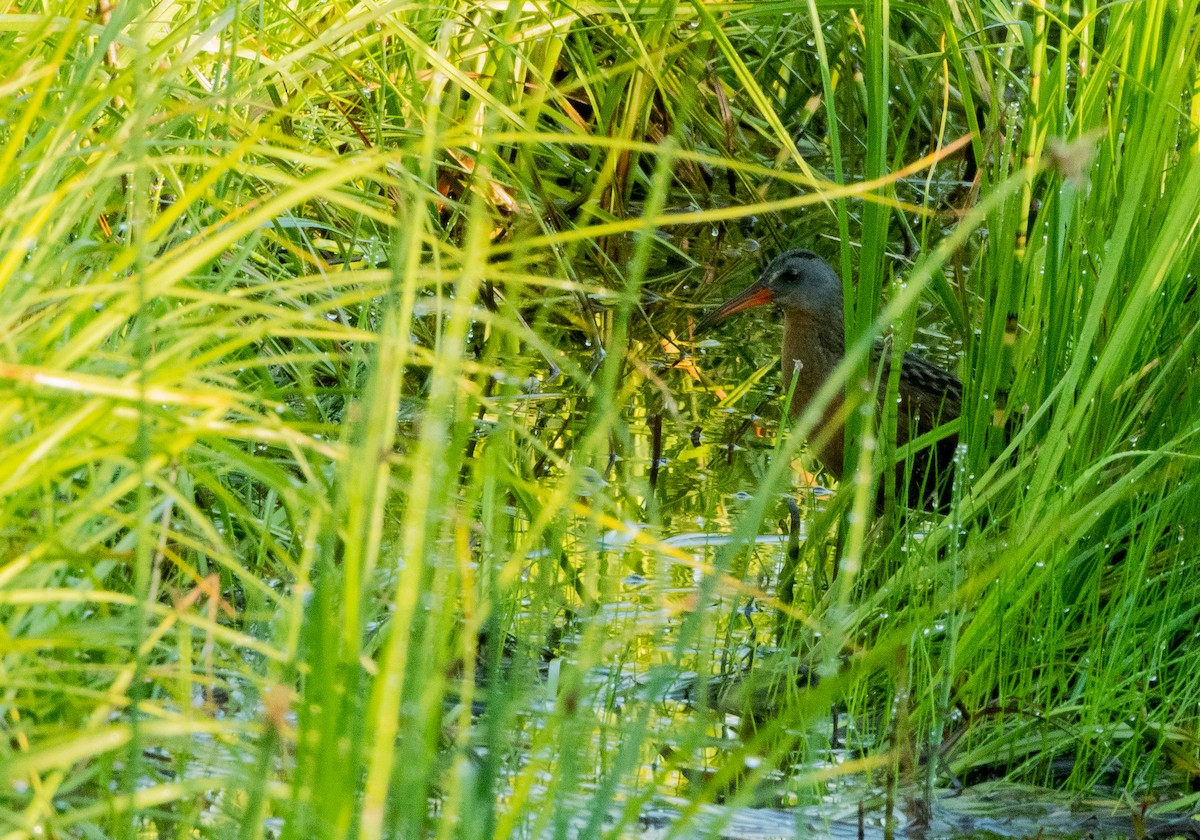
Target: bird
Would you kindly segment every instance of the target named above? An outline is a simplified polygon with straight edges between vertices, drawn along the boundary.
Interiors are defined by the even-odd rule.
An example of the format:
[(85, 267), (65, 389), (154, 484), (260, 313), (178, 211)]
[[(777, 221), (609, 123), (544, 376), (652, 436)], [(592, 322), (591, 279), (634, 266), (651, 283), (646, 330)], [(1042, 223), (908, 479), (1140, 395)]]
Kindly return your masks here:
[[(796, 381), (789, 412), (794, 420), (802, 413), (845, 354), (842, 281), (832, 267), (815, 252), (798, 248), (778, 255), (765, 268), (757, 281), (719, 306), (695, 327), (700, 334), (731, 315), (753, 307), (775, 304), (784, 314), (781, 364), (785, 387)], [(956, 376), (912, 352), (905, 352), (899, 377), (897, 439), (898, 447), (944, 423), (956, 421), (961, 411), (962, 383)], [(931, 446), (913, 453), (913, 468), (907, 479), (903, 462), (896, 467), (897, 499), (907, 492), (907, 506), (943, 512), (949, 505), (957, 432), (952, 432)], [(841, 419), (843, 399), (839, 393), (825, 408), (815, 429), (824, 442), (816, 454), (828, 473), (841, 480), (844, 458), (844, 428)], [(880, 383), (878, 401), (882, 402), (891, 364), (891, 354), (882, 342), (876, 342), (871, 358), (873, 380)], [(879, 507), (884, 496), (881, 486)]]

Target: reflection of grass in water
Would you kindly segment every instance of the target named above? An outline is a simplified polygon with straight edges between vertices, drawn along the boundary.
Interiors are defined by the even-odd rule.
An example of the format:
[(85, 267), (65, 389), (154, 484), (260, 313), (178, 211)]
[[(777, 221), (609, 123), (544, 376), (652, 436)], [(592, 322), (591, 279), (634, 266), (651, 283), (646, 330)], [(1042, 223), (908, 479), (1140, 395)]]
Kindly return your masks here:
[[(1021, 28), (976, 7), (960, 23), (894, 10), (885, 33), (877, 17), (832, 16), (818, 29), (765, 8), (713, 18), (714, 6), (615, 18), (461, 8), (459, 17), (404, 7), (369, 17), (270, 6), (233, 20), (128, 21), (115, 15), (85, 32), (47, 19), (8, 45), (3, 161), (3, 495), (7, 821), (25, 831), (110, 834), (125, 828), (254, 835), (262, 817), (281, 818), (289, 837), (373, 833), (562, 834), (579, 822), (631, 834), (641, 805), (666, 792), (678, 766), (656, 759), (666, 743), (685, 764), (709, 755), (721, 720), (662, 700), (683, 671), (723, 675), (699, 706), (771, 694), (771, 705), (686, 796), (746, 803), (781, 768), (792, 801), (814, 802), (832, 775), (877, 786), (998, 776), (1080, 790), (1102, 783), (1136, 794), (1196, 773), (1196, 494), (1195, 127), (1177, 108), (1195, 78), (1194, 20), (1114, 9), (1067, 32), (1047, 16)], [(870, 521), (873, 490), (848, 482), (835, 499), (801, 505), (808, 536), (780, 598), (783, 549), (750, 541), (779, 531), (807, 427), (780, 436), (776, 327), (753, 319), (721, 331), (721, 346), (695, 347), (689, 315), (753, 275), (757, 261), (793, 244), (818, 248), (847, 276), (853, 381), (878, 330), (892, 329), (899, 347), (932, 322), (961, 345), (965, 392), (961, 494), (949, 519)], [(955, 196), (921, 185), (963, 165), (929, 153), (971, 130), (978, 182)], [(712, 551), (671, 543), (672, 536), (709, 530), (735, 540)], [(830, 763), (831, 708), (852, 761)], [(822, 675), (819, 687), (797, 687), (802, 668)], [(481, 630), (516, 642), (480, 646)], [(116, 37), (111, 55), (87, 38)]]

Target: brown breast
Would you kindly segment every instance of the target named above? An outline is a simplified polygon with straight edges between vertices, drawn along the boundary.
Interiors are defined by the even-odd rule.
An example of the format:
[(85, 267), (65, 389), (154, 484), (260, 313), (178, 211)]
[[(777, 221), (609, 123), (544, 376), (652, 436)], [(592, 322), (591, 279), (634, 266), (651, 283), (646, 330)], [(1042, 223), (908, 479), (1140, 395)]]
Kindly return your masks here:
[[(843, 326), (841, 316), (818, 320), (801, 311), (787, 311), (785, 321), (781, 364), (785, 388), (795, 382), (790, 414), (794, 419), (800, 415), (844, 356)], [(904, 355), (900, 377), (897, 434), (899, 445), (960, 416), (962, 387), (958, 378), (911, 352)], [(908, 490), (910, 504), (936, 508), (948, 501), (950, 464), (958, 438), (954, 434), (915, 455)], [(810, 436), (813, 441), (824, 441), (815, 452), (828, 472), (838, 479), (843, 478), (844, 434), (841, 415), (843, 400), (839, 394), (831, 400)], [(878, 344), (872, 354), (872, 376), (881, 383), (879, 400), (883, 399), (891, 362), (890, 352), (883, 353), (884, 345)], [(897, 476), (898, 485), (904, 484), (904, 465), (899, 465)]]

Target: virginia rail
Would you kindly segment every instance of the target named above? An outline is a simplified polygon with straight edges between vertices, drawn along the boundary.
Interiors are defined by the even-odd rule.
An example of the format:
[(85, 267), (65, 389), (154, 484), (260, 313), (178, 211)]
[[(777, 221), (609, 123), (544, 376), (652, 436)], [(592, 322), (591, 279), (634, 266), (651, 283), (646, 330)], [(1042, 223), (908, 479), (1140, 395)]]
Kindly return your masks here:
[[(811, 251), (797, 249), (783, 253), (770, 262), (758, 281), (711, 312), (696, 328), (699, 332), (735, 313), (758, 305), (775, 304), (785, 313), (781, 359), (785, 388), (796, 378), (790, 413), (797, 418), (845, 354), (842, 282), (829, 264)], [(960, 414), (962, 386), (958, 378), (910, 351), (904, 355), (899, 380), (897, 445), (902, 445), (944, 423), (956, 419)], [(913, 454), (913, 467), (906, 484), (904, 463), (896, 467), (897, 496), (903, 500), (907, 483), (907, 505), (935, 510), (948, 505), (957, 433), (952, 434)], [(827, 440), (817, 454), (825, 468), (839, 480), (843, 475), (844, 433), (840, 420), (843, 399), (839, 395), (826, 407), (817, 427)], [(883, 399), (892, 357), (878, 342), (872, 351), (872, 368), (880, 383), (879, 401)]]

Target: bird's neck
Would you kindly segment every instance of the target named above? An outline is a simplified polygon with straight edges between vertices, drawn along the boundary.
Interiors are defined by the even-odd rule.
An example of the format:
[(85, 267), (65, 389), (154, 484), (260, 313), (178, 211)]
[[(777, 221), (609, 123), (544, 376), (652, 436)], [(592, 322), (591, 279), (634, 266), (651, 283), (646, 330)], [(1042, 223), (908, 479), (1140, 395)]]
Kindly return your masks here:
[[(808, 313), (787, 310), (785, 317), (782, 363), (784, 387), (790, 389), (794, 380), (795, 385), (789, 412), (793, 418), (799, 417), (833, 370), (844, 357), (844, 328), (841, 308), (819, 319)], [(815, 453), (829, 472), (837, 478), (841, 478), (844, 453), (844, 435), (838, 418), (843, 401), (841, 392), (833, 395), (814, 428), (815, 436), (824, 442)]]
[(796, 395), (793, 406), (806, 404), (844, 356), (844, 329), (843, 314), (840, 308), (835, 312), (831, 311), (818, 317), (811, 313), (793, 310), (785, 313), (783, 348), (781, 359), (784, 386), (789, 387), (795, 377), (796, 383)]

